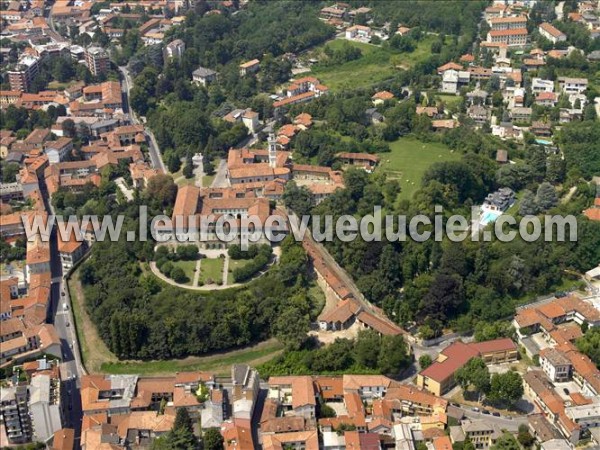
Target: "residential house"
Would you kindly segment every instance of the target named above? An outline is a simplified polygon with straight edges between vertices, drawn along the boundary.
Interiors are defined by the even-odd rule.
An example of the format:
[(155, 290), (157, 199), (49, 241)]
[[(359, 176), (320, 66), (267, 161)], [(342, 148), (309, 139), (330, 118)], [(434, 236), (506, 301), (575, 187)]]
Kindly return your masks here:
[(295, 104), (309, 101), (319, 97), (328, 93), (329, 88), (321, 83), (316, 77), (305, 77), (298, 79), (293, 79), (291, 84), (286, 88), (286, 97), (276, 101), (272, 104), (275, 110), (275, 115), (278, 115), (280, 108)]
[(345, 34), (346, 39), (351, 40), (356, 40), (360, 41), (367, 42), (371, 39), (372, 31), (370, 27), (361, 25), (354, 25), (347, 28)]
[(253, 60), (240, 64), (239, 68), (240, 70), (240, 76), (245, 76), (248, 74), (256, 73), (259, 70), (260, 66), (260, 61), (257, 59), (253, 59)]
[(44, 151), (48, 157), (49, 164), (56, 164), (66, 160), (70, 155), (70, 153), (73, 148), (73, 144), (72, 139), (65, 137), (61, 137), (56, 140), (47, 142), (44, 145)]
[(174, 59), (181, 60), (182, 57), (185, 50), (185, 43), (180, 39), (175, 39), (164, 47), (163, 52), (164, 60), (167, 61)]
[(530, 121), (532, 113), (532, 108), (528, 107), (515, 107), (510, 110), (510, 114), (513, 121), (520, 122), (526, 122)]
[(453, 443), (458, 443), (468, 441), (472, 442), (472, 443), (476, 449), (487, 449), (495, 444), (498, 439), (503, 435), (502, 430), (493, 422), (482, 419), (465, 419), (461, 421), (459, 426), (450, 426), (450, 438)]
[(336, 6), (325, 7), (320, 10), (320, 18), (327, 20), (334, 19), (343, 20), (347, 12), (347, 8), (338, 8), (336, 4)]
[(365, 115), (368, 121), (374, 125), (383, 123), (385, 121), (385, 117), (380, 113), (378, 112), (376, 108), (367, 108), (369, 109), (365, 110)]
[(72, 268), (82, 257), (85, 253), (86, 245), (83, 236), (77, 236), (75, 232), (72, 232), (69, 237), (64, 239), (59, 232), (58, 241), (58, 250), (63, 268), (67, 270)]
[(372, 96), (372, 101), (374, 105), (377, 105), (382, 104), (386, 101), (391, 100), (395, 98), (394, 94), (388, 91), (379, 91)]
[(244, 419), (251, 420), (260, 387), (259, 384), (259, 376), (257, 371), (249, 366), (244, 364), (234, 364), (231, 369), (232, 389), (231, 395), (232, 409), (232, 415), (234, 419)]
[(366, 153), (353, 153), (343, 152), (337, 154), (336, 158), (342, 161), (342, 163), (346, 165), (359, 166), (370, 172), (373, 171), (379, 162), (380, 158), (378, 156)]
[(486, 210), (497, 211), (501, 212), (505, 211), (514, 203), (515, 199), (515, 194), (513, 190), (507, 187), (505, 187), (497, 190), (496, 192), (488, 194), (482, 205), (482, 209)]
[(204, 67), (200, 67), (193, 71), (192, 75), (192, 79), (194, 83), (199, 84), (206, 86), (210, 83), (216, 80), (217, 76), (217, 72), (213, 70)]
[(491, 113), (489, 109), (483, 106), (476, 105), (472, 105), (468, 108), (467, 113), (468, 117), (469, 117), (478, 124), (484, 124), (490, 119)]
[(539, 356), (540, 366), (549, 379), (554, 382), (559, 382), (568, 381), (571, 377), (571, 364), (569, 359), (560, 351), (554, 348), (541, 349)]
[(302, 417), (307, 420), (316, 419), (316, 406), (317, 404), (315, 387), (311, 376), (284, 376), (282, 377), (269, 377), (269, 390), (268, 397), (277, 401), (283, 407), (284, 411), (289, 410), (288, 415), (292, 415)]
[(504, 164), (508, 163), (508, 154), (507, 150), (503, 150), (501, 149), (496, 151), (496, 162), (500, 164)]
[(543, 23), (538, 26), (538, 32), (545, 38), (550, 41), (554, 44), (566, 41), (567, 37), (566, 35), (551, 24), (546, 22)]
[(551, 125), (545, 122), (535, 121), (537, 122), (533, 122), (529, 128), (529, 131), (538, 137), (548, 137), (552, 136), (552, 129)]
[(434, 106), (416, 106), (416, 114), (418, 115), (422, 115), (424, 114), (433, 119), (434, 118), (439, 114), (438, 108)]
[(532, 93), (537, 94), (543, 92), (547, 92), (549, 93), (554, 92), (554, 83), (552, 80), (548, 80), (536, 77), (531, 79), (531, 89)]
[(559, 77), (558, 81), (561, 91), (568, 95), (575, 94), (580, 94), (586, 91), (588, 84), (588, 79), (584, 78)]
[(236, 109), (232, 111), (223, 117), (223, 121), (224, 120), (231, 123), (242, 122), (250, 132), (254, 134), (258, 131), (259, 123), (259, 117), (258, 113), (249, 108), (245, 109)]
[(443, 72), (442, 79), (442, 83), (441, 90), (443, 93), (447, 93), (456, 94), (458, 89), (458, 71), (450, 69), (452, 70), (447, 70)]
[(537, 94), (535, 102), (538, 105), (548, 107), (553, 107), (557, 105), (558, 99), (556, 94), (552, 92), (541, 92)]

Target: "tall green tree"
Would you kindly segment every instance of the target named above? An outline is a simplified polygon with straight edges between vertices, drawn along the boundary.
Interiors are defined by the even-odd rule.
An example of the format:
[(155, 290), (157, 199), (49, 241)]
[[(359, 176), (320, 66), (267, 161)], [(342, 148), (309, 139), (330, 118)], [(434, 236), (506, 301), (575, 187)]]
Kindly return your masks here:
[(515, 371), (509, 371), (503, 374), (494, 374), (491, 379), (490, 387), (488, 397), (491, 401), (504, 403), (510, 406), (522, 398), (524, 391), (522, 377)]

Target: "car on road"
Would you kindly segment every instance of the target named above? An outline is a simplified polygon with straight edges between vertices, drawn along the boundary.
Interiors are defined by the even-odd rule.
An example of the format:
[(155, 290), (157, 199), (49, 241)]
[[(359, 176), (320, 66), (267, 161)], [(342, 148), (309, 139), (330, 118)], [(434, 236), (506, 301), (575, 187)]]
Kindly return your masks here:
[(64, 292), (65, 291), (61, 292), (61, 296), (63, 296), (63, 297), (67, 294)]
[(563, 392), (567, 395), (571, 394), (570, 393), (569, 389), (565, 388), (563, 388)]
[(479, 412), (480, 410), (479, 408), (475, 407), (471, 408), (471, 410), (475, 412)]
[(501, 417), (500, 413), (496, 412), (492, 412), (492, 415), (496, 417)]
[(68, 321), (66, 324), (66, 327), (69, 327), (70, 325), (70, 324)]
[(488, 410), (484, 409), (483, 411), (482, 409), (482, 414), (490, 415), (492, 413)]

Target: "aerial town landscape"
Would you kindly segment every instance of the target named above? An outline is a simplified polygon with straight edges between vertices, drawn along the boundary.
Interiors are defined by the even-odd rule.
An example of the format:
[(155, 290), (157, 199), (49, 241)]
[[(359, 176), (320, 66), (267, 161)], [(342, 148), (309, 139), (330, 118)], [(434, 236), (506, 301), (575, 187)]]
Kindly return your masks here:
[(0, 0), (0, 448), (67, 450), (170, 449), (285, 450), (551, 450), (600, 449), (600, 0), (117, 0)]

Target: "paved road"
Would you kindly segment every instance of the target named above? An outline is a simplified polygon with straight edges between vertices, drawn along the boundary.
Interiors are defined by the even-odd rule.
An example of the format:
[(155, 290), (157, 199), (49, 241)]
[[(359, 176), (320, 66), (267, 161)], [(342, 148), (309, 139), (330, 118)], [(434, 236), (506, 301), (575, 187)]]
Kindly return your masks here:
[[(64, 426), (75, 429), (76, 450), (80, 448), (81, 424), (82, 419), (80, 387), (80, 376), (86, 373), (80, 359), (79, 346), (74, 328), (69, 295), (66, 289), (62, 266), (57, 244), (57, 230), (55, 225), (52, 231), (50, 240), (51, 260), (51, 272), (52, 280), (49, 313), (49, 322), (54, 324), (57, 333), (60, 339), (63, 358), (60, 368), (63, 381), (62, 401), (64, 422)], [(49, 195), (43, 178), (40, 178), (40, 189), (48, 214), (54, 214), (54, 210), (49, 199)], [(66, 311), (63, 305), (67, 305)]]
[(216, 171), (211, 187), (216, 188), (223, 188), (231, 186), (229, 180), (227, 177), (227, 159), (222, 159), (219, 164), (219, 166)]
[(492, 415), (474, 411), (469, 407), (463, 405), (459, 407), (448, 405), (448, 415), (456, 418), (465, 417), (473, 419), (484, 419), (488, 422), (494, 423), (503, 429), (505, 429), (510, 432), (517, 432), (519, 425), (528, 423), (527, 416), (515, 416), (512, 420), (505, 417), (497, 417)]
[[(130, 100), (130, 91), (133, 84), (128, 69), (124, 66), (120, 66), (119, 69), (122, 75), (122, 91), (124, 102), (124, 108), (134, 124), (140, 124), (141, 122), (131, 107)], [(163, 173), (168, 173), (162, 159), (162, 156), (158, 145), (152, 131), (145, 127), (145, 133), (148, 139), (149, 152), (151, 161), (153, 167), (162, 170)]]

